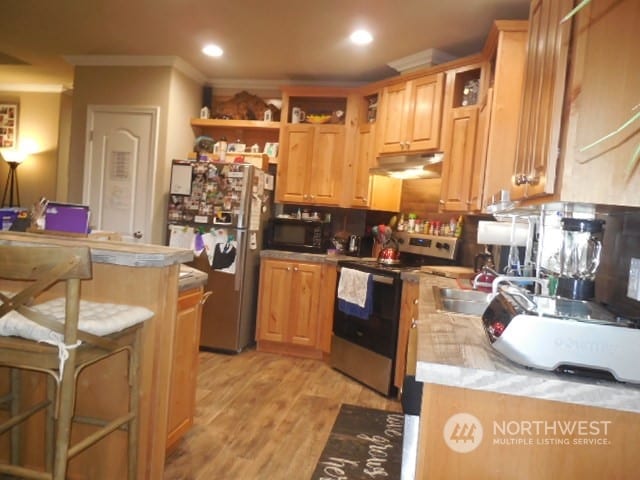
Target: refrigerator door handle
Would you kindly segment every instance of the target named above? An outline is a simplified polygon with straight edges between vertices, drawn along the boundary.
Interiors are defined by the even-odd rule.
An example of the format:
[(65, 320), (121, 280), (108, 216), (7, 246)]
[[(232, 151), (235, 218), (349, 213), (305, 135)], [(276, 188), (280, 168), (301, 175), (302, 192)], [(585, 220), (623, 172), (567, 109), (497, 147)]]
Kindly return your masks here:
[(248, 245), (245, 238), (248, 233), (244, 230), (239, 229), (236, 231), (237, 235), (237, 246), (238, 246), (236, 262), (236, 268), (234, 282), (234, 287), (236, 291), (241, 291), (243, 285), (243, 281), (245, 264), (246, 250), (248, 247)]

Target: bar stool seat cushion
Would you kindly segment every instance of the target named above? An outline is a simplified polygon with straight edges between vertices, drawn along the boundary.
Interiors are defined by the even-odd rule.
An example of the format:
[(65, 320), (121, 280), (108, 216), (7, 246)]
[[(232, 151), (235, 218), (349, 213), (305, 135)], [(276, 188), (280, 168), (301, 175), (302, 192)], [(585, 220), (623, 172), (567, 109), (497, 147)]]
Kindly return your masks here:
[[(80, 299), (79, 320), (78, 329), (98, 336), (104, 336), (118, 332), (147, 320), (153, 316), (153, 312), (145, 307), (122, 304), (97, 302)], [(63, 335), (30, 320), (16, 311), (12, 311), (0, 318), (0, 336), (15, 336), (41, 342), (58, 344), (63, 342)], [(61, 297), (29, 307), (38, 312), (48, 316), (64, 325), (65, 317), (65, 299)]]

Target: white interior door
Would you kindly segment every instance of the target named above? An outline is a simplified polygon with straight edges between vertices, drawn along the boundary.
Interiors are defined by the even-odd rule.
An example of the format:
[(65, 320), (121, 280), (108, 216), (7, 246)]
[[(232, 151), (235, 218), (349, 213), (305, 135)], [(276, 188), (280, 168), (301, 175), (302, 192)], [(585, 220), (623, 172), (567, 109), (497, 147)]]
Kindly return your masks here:
[(152, 210), (156, 169), (158, 116), (159, 108), (155, 107), (144, 108), (108, 106), (89, 106), (87, 118), (87, 136), (84, 175), (83, 203), (89, 205), (91, 212), (90, 222), (94, 229), (120, 233), (125, 241), (150, 243), (151, 239), (152, 225)]

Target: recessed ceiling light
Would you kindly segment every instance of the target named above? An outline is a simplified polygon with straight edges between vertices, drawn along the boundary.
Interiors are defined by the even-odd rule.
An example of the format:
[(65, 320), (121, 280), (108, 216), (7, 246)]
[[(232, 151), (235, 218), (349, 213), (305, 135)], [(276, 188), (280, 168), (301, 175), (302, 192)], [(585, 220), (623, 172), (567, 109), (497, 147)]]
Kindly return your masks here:
[(222, 48), (217, 45), (213, 44), (210, 44), (205, 46), (202, 50), (203, 53), (208, 56), (215, 57), (219, 57), (223, 55), (223, 51)]
[(350, 36), (351, 41), (355, 44), (360, 45), (365, 45), (371, 43), (373, 39), (372, 34), (367, 31), (363, 29), (360, 29), (353, 32)]

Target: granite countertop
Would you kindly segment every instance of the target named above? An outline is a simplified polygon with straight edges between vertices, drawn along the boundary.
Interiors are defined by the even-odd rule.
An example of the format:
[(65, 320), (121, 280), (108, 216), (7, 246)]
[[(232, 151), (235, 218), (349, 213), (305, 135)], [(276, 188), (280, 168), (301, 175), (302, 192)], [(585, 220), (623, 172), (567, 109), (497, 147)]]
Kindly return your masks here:
[(118, 241), (101, 240), (84, 237), (72, 237), (35, 233), (29, 233), (5, 231), (0, 231), (0, 244), (12, 244), (10, 243), (71, 246), (90, 246), (92, 262), (137, 267), (163, 267), (193, 261), (193, 252), (190, 250), (157, 245), (133, 243)]
[(351, 259), (354, 257), (349, 257), (345, 255), (339, 255), (317, 254), (309, 253), (267, 249), (260, 252), (260, 258), (267, 258), (279, 260), (298, 261), (316, 263), (336, 263), (340, 260)]
[(640, 413), (640, 385), (626, 384), (561, 374), (523, 367), (502, 356), (492, 348), (482, 325), (481, 318), (477, 316), (437, 311), (433, 300), (432, 285), (455, 287), (456, 281), (423, 274), (420, 284), (420, 295), (416, 379), (422, 382), (504, 394)]
[(179, 284), (178, 284), (180, 292), (188, 290), (193, 288), (197, 288), (207, 284), (208, 278), (208, 274), (197, 269), (186, 265), (181, 265), (180, 268)]

